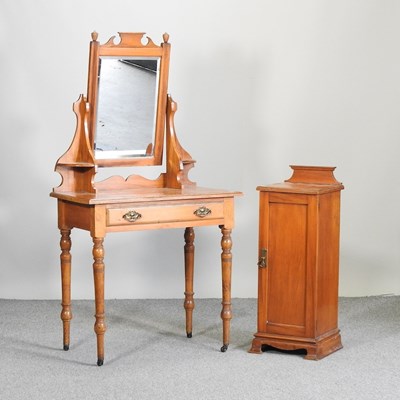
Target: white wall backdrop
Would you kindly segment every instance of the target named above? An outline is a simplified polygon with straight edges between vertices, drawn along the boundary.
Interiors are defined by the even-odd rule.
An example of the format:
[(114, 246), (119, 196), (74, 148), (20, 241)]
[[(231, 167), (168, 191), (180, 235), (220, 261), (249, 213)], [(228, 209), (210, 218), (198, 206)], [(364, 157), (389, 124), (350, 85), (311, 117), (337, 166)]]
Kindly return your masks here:
[[(400, 183), (398, 171), (400, 142), (400, 2), (393, 0), (196, 0), (110, 1), (2, 0), (0, 4), (0, 94), (1, 98), (0, 173), (0, 298), (43, 299), (60, 298), (59, 237), (56, 222), (56, 202), (48, 194), (61, 180), (53, 170), (57, 159), (69, 146), (76, 127), (71, 105), (86, 89), (88, 50), (91, 31), (96, 30), (102, 43), (119, 31), (144, 31), (156, 42), (161, 42), (163, 33), (168, 31), (172, 45), (169, 91), (180, 106), (175, 123), (181, 143), (198, 162), (190, 177), (200, 185), (244, 191), (245, 196), (237, 200), (234, 242), (233, 297), (257, 297), (257, 254), (258, 194), (255, 186), (282, 181), (290, 176), (289, 164), (338, 166), (335, 175), (345, 186), (342, 196), (340, 295), (348, 296), (400, 293)], [(178, 298), (183, 296), (183, 233), (180, 229), (154, 232), (116, 233), (106, 236), (106, 298)], [(196, 229), (195, 293), (197, 297), (220, 297), (220, 234), (217, 228)], [(91, 240), (87, 232), (73, 230), (73, 298), (93, 298)]]

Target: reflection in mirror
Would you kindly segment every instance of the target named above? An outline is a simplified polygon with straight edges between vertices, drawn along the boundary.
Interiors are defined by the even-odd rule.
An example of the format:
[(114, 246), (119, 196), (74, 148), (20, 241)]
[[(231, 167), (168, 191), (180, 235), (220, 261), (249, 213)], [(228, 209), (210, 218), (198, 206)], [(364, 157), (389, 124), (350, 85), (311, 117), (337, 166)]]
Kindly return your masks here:
[(100, 57), (99, 64), (97, 114), (95, 149), (95, 158), (100, 159), (140, 157), (153, 156), (156, 123), (160, 57), (121, 57)]

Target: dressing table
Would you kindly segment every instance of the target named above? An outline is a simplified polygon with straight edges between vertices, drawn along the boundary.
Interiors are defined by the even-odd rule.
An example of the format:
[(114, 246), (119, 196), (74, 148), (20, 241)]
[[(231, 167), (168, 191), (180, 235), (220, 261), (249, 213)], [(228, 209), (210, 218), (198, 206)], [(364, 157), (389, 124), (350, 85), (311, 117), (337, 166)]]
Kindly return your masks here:
[[(195, 162), (178, 142), (173, 121), (178, 106), (167, 93), (170, 50), (169, 36), (163, 34), (163, 43), (157, 45), (142, 33), (119, 33), (119, 40), (116, 44), (114, 36), (103, 45), (97, 41), (98, 34), (93, 32), (90, 47), (87, 96), (81, 95), (73, 106), (77, 121), (75, 134), (69, 149), (58, 159), (55, 169), (61, 176), (63, 182), (49, 194), (58, 200), (58, 227), (60, 231), (62, 295), (63, 348), (68, 351), (70, 346), (71, 296), (71, 229), (76, 228), (89, 231), (93, 241), (93, 264), (95, 299), (95, 321), (94, 330), (97, 336), (97, 365), (104, 365), (104, 336), (106, 331), (104, 297), (104, 240), (107, 233), (115, 232), (172, 228), (184, 228), (184, 262), (185, 278), (184, 307), (186, 314), (186, 333), (188, 338), (192, 337), (194, 246), (194, 227), (216, 225), (221, 229), (222, 301), (222, 352), (226, 351), (229, 345), (231, 312), (231, 285), (232, 247), (231, 232), (234, 225), (234, 198), (242, 193), (232, 191), (202, 188), (189, 179), (188, 174)], [(126, 178), (117, 175), (98, 182), (94, 177), (99, 167), (120, 167), (155, 166), (164, 165), (165, 169), (156, 179), (148, 179), (144, 176), (132, 174)]]

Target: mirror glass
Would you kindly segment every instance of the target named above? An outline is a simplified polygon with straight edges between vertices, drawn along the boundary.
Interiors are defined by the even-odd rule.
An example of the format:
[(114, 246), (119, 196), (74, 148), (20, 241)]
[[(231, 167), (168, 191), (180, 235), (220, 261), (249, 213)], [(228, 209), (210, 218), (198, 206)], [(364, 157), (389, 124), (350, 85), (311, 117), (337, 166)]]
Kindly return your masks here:
[(140, 157), (149, 157), (153, 155), (156, 126), (157, 104), (159, 81), (160, 57), (119, 57), (101, 56), (99, 62), (98, 87), (98, 94), (96, 116), (96, 128), (94, 148), (96, 159), (108, 159)]

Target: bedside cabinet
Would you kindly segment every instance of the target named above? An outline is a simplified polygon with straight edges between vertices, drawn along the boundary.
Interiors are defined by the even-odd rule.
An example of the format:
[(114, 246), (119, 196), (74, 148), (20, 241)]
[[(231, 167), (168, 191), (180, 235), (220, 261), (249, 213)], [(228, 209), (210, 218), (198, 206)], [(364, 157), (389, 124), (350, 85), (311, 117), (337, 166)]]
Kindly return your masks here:
[(343, 186), (333, 175), (334, 167), (291, 166), (293, 172), (292, 177), (285, 182), (256, 188), (260, 193), (259, 237), (257, 333), (255, 333), (249, 353), (261, 353), (263, 344), (284, 350), (292, 350), (303, 349), (307, 351), (306, 359), (318, 360), (342, 348), (340, 332), (338, 328), (338, 277), (339, 255), (340, 197)]

